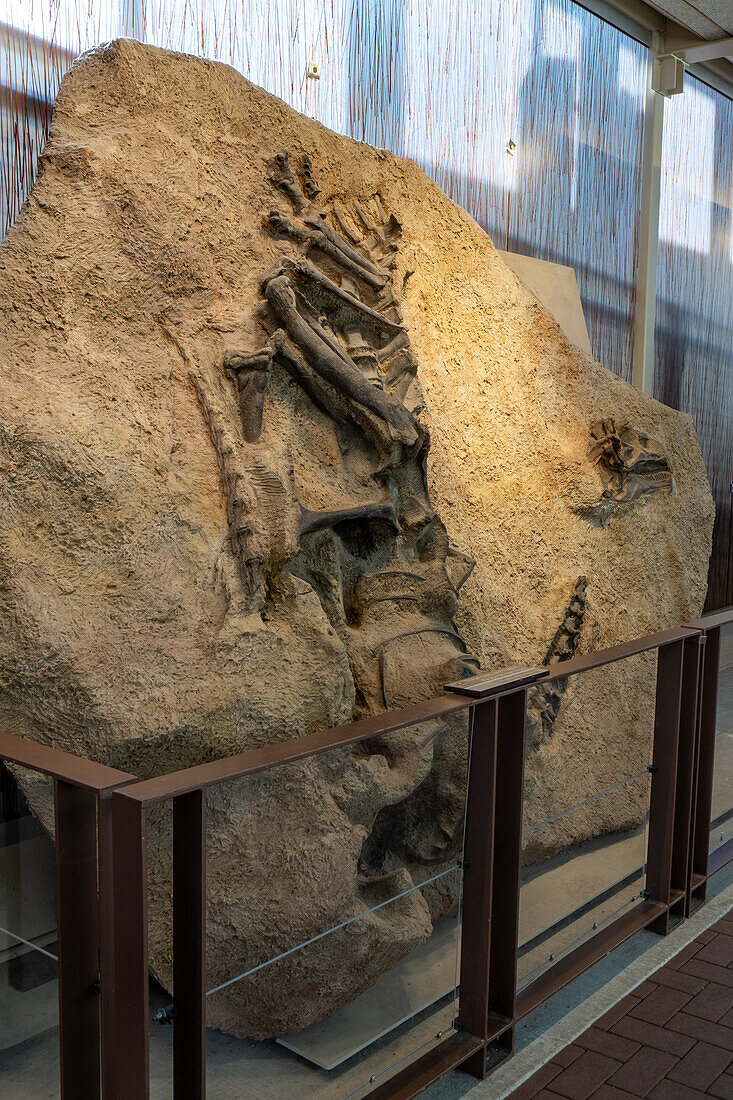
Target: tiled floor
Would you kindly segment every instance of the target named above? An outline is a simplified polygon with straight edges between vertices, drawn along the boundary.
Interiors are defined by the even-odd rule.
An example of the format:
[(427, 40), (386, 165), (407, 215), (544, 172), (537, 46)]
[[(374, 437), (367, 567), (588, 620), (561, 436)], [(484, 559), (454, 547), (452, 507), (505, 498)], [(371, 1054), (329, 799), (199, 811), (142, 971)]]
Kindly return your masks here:
[(625, 998), (511, 1095), (510, 1100), (627, 1100), (631, 1097), (649, 1097), (653, 1100), (694, 1100), (703, 1096), (733, 1100), (733, 911), (687, 946), (675, 958)]

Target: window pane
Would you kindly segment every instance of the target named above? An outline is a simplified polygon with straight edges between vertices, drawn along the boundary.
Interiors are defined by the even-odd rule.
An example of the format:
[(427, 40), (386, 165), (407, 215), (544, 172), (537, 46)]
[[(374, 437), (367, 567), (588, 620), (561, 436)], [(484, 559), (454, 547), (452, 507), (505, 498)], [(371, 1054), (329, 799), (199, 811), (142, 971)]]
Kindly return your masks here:
[(684, 95), (673, 97), (665, 103), (661, 194), (656, 341), (655, 395), (663, 402), (693, 415), (716, 504), (716, 516), (708, 604), (713, 608), (727, 605), (733, 598), (731, 578), (731, 480), (733, 476), (733, 390), (731, 386), (733, 334), (733, 102), (687, 74)]

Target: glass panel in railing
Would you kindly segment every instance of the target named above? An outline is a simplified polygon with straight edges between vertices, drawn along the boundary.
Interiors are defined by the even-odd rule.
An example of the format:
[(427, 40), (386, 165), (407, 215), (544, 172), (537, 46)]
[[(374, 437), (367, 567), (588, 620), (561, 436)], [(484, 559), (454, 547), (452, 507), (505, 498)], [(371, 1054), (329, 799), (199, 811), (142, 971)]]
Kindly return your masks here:
[(656, 674), (656, 653), (649, 653), (540, 685), (529, 692), (520, 907), (520, 944), (518, 966), (518, 988), (523, 989), (555, 963), (640, 900), (644, 888)]
[[(282, 1096), (301, 1090), (307, 1095), (359, 1096), (449, 1036), (457, 1014), (458, 950), (461, 923), (463, 844), (469, 745), (469, 701), (451, 696), (450, 712), (361, 742), (216, 785), (207, 791), (206, 956), (207, 1077), (211, 1095)], [(152, 1100), (173, 1096), (173, 1041), (178, 1014), (173, 979), (173, 808), (171, 800), (147, 809), (150, 1076)]]
[(207, 1084), (212, 1095), (224, 1095), (236, 1087), (240, 1096), (359, 1097), (450, 1035), (456, 1018), (466, 781), (468, 754), (468, 711), (460, 711), (219, 786), (208, 794), (207, 949)]
[[(457, 1014), (469, 717), (467, 701), (455, 699), (462, 710), (212, 787), (207, 791), (206, 957), (207, 1081), (210, 1095), (323, 1097), (342, 1100), (361, 1096), (453, 1034)], [(172, 917), (172, 807), (170, 802), (147, 811), (149, 918), (151, 1097), (158, 1100), (172, 1096), (174, 1030), (178, 1019), (173, 986)]]
[(710, 844), (710, 850), (714, 851), (733, 838), (733, 623), (721, 627), (719, 670), (717, 702)]
[(59, 1097), (58, 1002), (54, 853), (50, 832), (53, 825), (53, 786), (27, 771), (13, 771), (0, 764), (0, 1097)]

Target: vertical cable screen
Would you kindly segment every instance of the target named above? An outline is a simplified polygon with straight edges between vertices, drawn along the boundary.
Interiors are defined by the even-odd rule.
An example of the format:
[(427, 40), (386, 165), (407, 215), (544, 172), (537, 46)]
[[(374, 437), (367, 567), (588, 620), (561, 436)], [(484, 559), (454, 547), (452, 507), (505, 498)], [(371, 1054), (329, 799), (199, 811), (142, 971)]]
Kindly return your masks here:
[[(498, 246), (575, 267), (595, 356), (627, 380), (631, 374), (632, 326), (640, 209), (642, 134), (646, 75), (646, 49), (569, 0), (479, 0), (468, 6), (447, 0), (407, 0), (403, 3), (363, 1), (361, 27), (378, 28), (386, 43), (385, 49), (367, 34), (353, 40), (363, 58), (360, 71), (381, 77), (360, 82), (357, 106), (350, 116), (352, 135), (410, 156), (484, 227)], [(389, 98), (389, 112), (383, 109), (382, 98)]]
[(35, 176), (38, 156), (47, 136), (53, 102), (62, 76), (76, 56), (98, 43), (109, 39), (121, 31), (115, 4), (94, 0), (45, 0), (0, 0), (0, 237), (16, 219)]
[[(2, 228), (12, 223), (29, 188), (59, 77), (77, 53), (130, 27), (129, 11), (136, 10), (135, 34), (152, 44), (222, 60), (304, 113), (341, 132), (412, 158), (485, 228), (498, 246), (575, 267), (594, 353), (608, 368), (629, 379), (639, 206), (646, 52), (642, 46), (568, 0), (281, 0), (267, 5), (255, 0), (119, 0), (119, 6), (102, 0), (0, 0), (0, 19), (17, 27), (2, 33)], [(307, 77), (310, 60), (321, 65), (320, 80)]]
[(665, 106), (661, 193), (656, 344), (655, 395), (667, 404), (693, 415), (716, 504), (716, 518), (707, 603), (712, 609), (733, 603), (732, 561), (733, 533), (731, 513), (733, 470), (733, 133), (733, 102), (688, 74), (684, 94), (670, 99)]

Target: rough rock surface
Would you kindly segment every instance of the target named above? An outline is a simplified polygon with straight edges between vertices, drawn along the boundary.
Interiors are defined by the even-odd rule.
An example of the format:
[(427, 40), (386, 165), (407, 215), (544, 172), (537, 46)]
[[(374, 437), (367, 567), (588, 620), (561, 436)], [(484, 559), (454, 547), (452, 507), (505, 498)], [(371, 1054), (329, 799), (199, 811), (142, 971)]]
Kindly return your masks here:
[[(481, 229), (410, 162), (341, 137), (308, 120), (224, 66), (122, 40), (81, 58), (63, 82), (34, 190), (0, 250), (0, 458), (3, 488), (0, 533), (0, 716), (6, 728), (147, 777), (304, 733), (433, 694), (474, 655), (484, 667), (558, 659), (673, 625), (701, 611), (714, 512), (692, 421), (632, 389), (575, 348), (506, 267)], [(431, 725), (223, 787), (209, 797), (209, 980), (211, 987), (450, 868), (460, 845), (466, 736), (461, 722)], [(309, 1025), (355, 996), (429, 934), (432, 920), (453, 904), (458, 883), (453, 874), (413, 891), (209, 999), (209, 1023), (250, 1037), (280, 1034)], [(653, 660), (645, 656), (563, 684), (560, 692), (535, 695), (530, 707), (526, 818), (528, 828), (642, 769), (647, 760)], [(528, 834), (528, 860), (601, 832), (636, 825), (643, 816), (647, 783), (638, 780)], [(151, 820), (151, 965), (170, 984), (169, 821), (164, 812)], [(406, 585), (379, 593), (363, 581), (403, 571)], [(386, 334), (405, 328), (408, 348), (389, 358)], [(29, 780), (29, 793), (42, 814), (48, 798)]]

